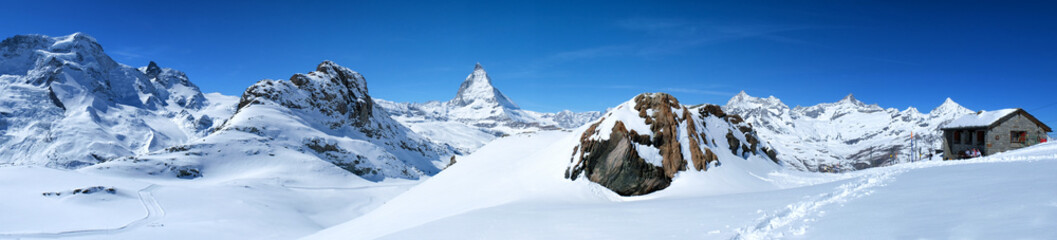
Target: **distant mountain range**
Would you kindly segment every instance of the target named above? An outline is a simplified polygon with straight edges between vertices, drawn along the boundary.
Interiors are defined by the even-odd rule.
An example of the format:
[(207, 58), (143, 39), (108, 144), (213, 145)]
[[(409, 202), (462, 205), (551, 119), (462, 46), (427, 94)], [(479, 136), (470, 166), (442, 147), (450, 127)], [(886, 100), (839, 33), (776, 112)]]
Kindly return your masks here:
[[(190, 168), (201, 173), (217, 159), (211, 155), (255, 159), (265, 152), (315, 159), (372, 180), (388, 177), (411, 178), (434, 174), (445, 166), (450, 156), (468, 154), (499, 137), (528, 132), (576, 128), (602, 117), (600, 112), (574, 112), (542, 113), (522, 109), (496, 87), (482, 65), (477, 64), (451, 100), (420, 103), (399, 103), (370, 97), (364, 76), (327, 60), (310, 73), (295, 75), (288, 80), (263, 80), (249, 87), (240, 99), (218, 94), (204, 94), (181, 72), (151, 63), (138, 69), (113, 61), (93, 38), (79, 33), (67, 36), (20, 35), (0, 41), (0, 147), (0, 164), (48, 166), (58, 168), (80, 168), (106, 162), (98, 167), (125, 167), (145, 169), (155, 175), (163, 172), (191, 178)], [(775, 97), (759, 98), (741, 92), (721, 107), (726, 113), (739, 115), (756, 130), (761, 142), (773, 147), (781, 164), (801, 170), (816, 171), (862, 169), (909, 159), (910, 133), (914, 131), (918, 145), (913, 155), (926, 155), (941, 147), (940, 125), (972, 112), (949, 99), (926, 114), (912, 107), (901, 110), (866, 104), (849, 95), (838, 102), (791, 108)], [(153, 162), (152, 168), (142, 168), (142, 162)], [(281, 149), (297, 152), (279, 153), (268, 149)], [(138, 163), (136, 167), (126, 166), (131, 162)]]
[(908, 160), (910, 156), (911, 131), (915, 134), (915, 147), (914, 154), (927, 156), (929, 152), (942, 149), (942, 133), (939, 129), (942, 125), (964, 115), (974, 113), (949, 99), (927, 113), (921, 113), (913, 106), (901, 111), (894, 108), (885, 109), (875, 104), (865, 104), (850, 94), (839, 101), (832, 103), (823, 103), (812, 106), (791, 108), (773, 96), (766, 98), (753, 97), (742, 91), (731, 99), (723, 108), (727, 112), (740, 115), (755, 128), (762, 140), (771, 144), (778, 152), (779, 159), (795, 169), (810, 171), (847, 170), (868, 168)]

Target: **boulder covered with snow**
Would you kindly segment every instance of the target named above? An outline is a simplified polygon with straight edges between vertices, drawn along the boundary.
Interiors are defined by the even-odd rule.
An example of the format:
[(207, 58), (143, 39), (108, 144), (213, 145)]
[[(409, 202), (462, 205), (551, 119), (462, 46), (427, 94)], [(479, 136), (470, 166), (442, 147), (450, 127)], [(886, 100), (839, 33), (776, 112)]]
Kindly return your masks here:
[(774, 153), (768, 144), (759, 142), (752, 128), (738, 116), (724, 114), (714, 104), (692, 108), (681, 105), (673, 96), (663, 93), (649, 94), (640, 94), (630, 101), (620, 105), (589, 126), (581, 136), (579, 145), (575, 146), (570, 165), (566, 171), (566, 178), (573, 180), (583, 176), (624, 196), (647, 194), (667, 187), (678, 172), (693, 168), (697, 171), (704, 171), (722, 161), (714, 151), (731, 151), (730, 156), (740, 156), (742, 161), (749, 156), (762, 155), (774, 160)]

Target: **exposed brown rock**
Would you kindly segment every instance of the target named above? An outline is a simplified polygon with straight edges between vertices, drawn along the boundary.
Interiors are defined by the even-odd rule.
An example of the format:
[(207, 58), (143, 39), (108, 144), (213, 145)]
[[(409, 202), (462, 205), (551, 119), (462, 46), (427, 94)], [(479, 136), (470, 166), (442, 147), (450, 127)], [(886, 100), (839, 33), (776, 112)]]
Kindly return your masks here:
[(728, 131), (727, 135), (726, 133), (726, 138), (728, 142), (729, 147), (733, 155), (739, 155), (738, 151), (740, 147), (740, 142), (733, 134), (733, 132)]
[[(665, 188), (670, 184), (671, 179), (664, 174), (664, 169), (653, 165), (640, 158), (633, 145), (626, 128), (623, 123), (618, 121), (614, 126), (608, 140), (600, 141), (589, 140), (589, 137), (595, 132), (591, 131), (585, 132), (581, 139), (581, 151), (584, 155), (567, 173), (570, 179), (575, 180), (582, 171), (590, 180), (608, 188), (623, 196), (642, 195)], [(589, 128), (596, 128), (599, 122)]]
[[(747, 132), (746, 132), (744, 136), (749, 145), (748, 144), (748, 148), (747, 152), (756, 152), (758, 148), (759, 140), (754, 137), (751, 132)], [(751, 127), (750, 130), (751, 131)]]
[(688, 109), (684, 109), (684, 122), (686, 123), (690, 149), (692, 164), (696, 170), (701, 171), (705, 170), (708, 163), (716, 160), (714, 154), (712, 159), (708, 158), (707, 154), (701, 151), (701, 141), (703, 138), (697, 130), (694, 122)]
[(702, 165), (698, 167), (697, 165), (696, 161), (695, 163), (695, 167), (697, 167), (699, 171), (700, 170), (707, 170), (707, 164), (711, 163), (715, 161), (718, 161), (718, 156), (714, 153), (708, 148), (705, 149), (704, 157), (705, 161)]
[(771, 160), (776, 163), (778, 163), (777, 154), (777, 152), (773, 149), (765, 147), (765, 148), (762, 149), (764, 152), (769, 158)]
[[(678, 171), (685, 170), (687, 163), (683, 158), (681, 148), (678, 139), (678, 131), (679, 121), (672, 109), (682, 109), (677, 99), (668, 94), (662, 93), (654, 94), (640, 94), (635, 99), (636, 104), (635, 108), (639, 111), (639, 116), (645, 118), (653, 133), (652, 143), (647, 145), (655, 147), (659, 149), (662, 157), (662, 163), (665, 174), (668, 178), (673, 178)], [(646, 116), (649, 109), (653, 110), (652, 116)]]
[(733, 115), (728, 115), (726, 116), (726, 120), (732, 124), (736, 124), (734, 125), (740, 124), (744, 122), (743, 118), (736, 114), (731, 114)]
[(724, 113), (720, 106), (711, 104), (706, 104), (705, 106), (699, 109), (699, 113), (703, 116), (706, 117), (711, 116), (715, 116), (718, 118), (725, 118), (726, 116), (725, 111)]

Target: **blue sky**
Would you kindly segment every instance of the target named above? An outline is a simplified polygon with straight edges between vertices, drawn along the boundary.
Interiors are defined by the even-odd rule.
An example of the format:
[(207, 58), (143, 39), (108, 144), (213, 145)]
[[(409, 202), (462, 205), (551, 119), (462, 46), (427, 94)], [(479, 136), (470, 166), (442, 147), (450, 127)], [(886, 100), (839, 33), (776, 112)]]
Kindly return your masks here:
[(755, 96), (775, 95), (791, 106), (833, 102), (852, 92), (864, 102), (902, 109), (912, 105), (926, 112), (949, 97), (973, 110), (1023, 107), (1050, 125), (1057, 125), (1057, 6), (1052, 2), (883, 1), (759, 1), (664, 1), (624, 2), (535, 1), (425, 2), (384, 1), (215, 2), (147, 1), (21, 1), (6, 3), (0, 14), (0, 36), (33, 33), (55, 36), (84, 31), (98, 39), (112, 57), (125, 64), (141, 67), (151, 60), (185, 72), (205, 91), (236, 95), (261, 78), (285, 79), (295, 73), (311, 71), (322, 60), (331, 60), (365, 74), (373, 97), (399, 101), (447, 100), (453, 97), (461, 81), (472, 71), (475, 61), (484, 64), (495, 85), (525, 109), (541, 111), (576, 110), (604, 110), (643, 92), (669, 91), (684, 103), (724, 103), (741, 89)]

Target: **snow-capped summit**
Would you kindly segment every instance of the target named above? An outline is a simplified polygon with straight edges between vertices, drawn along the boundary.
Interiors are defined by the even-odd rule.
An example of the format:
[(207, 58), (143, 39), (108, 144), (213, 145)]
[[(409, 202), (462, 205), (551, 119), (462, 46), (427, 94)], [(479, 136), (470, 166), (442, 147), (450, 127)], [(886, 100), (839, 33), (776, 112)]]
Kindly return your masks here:
[(811, 107), (821, 107), (848, 106), (842, 108), (850, 108), (855, 110), (872, 111), (877, 111), (884, 110), (875, 104), (867, 104), (859, 100), (851, 93), (850, 93), (840, 100), (836, 102), (830, 103), (823, 103)]
[(66, 36), (20, 35), (8, 38), (0, 42), (0, 92), (4, 93), (0, 98), (0, 162), (21, 165), (41, 165), (60, 168), (76, 168), (120, 157), (149, 152), (185, 142), (204, 135), (220, 122), (216, 118), (227, 118), (230, 114), (229, 108), (223, 107), (229, 100), (219, 95), (213, 100), (209, 99), (179, 71), (159, 67), (155, 64), (139, 69), (115, 62), (92, 37), (80, 32)]
[(463, 154), (471, 152), (497, 137), (524, 132), (564, 128), (569, 129), (578, 127), (598, 117), (601, 113), (596, 111), (579, 113), (568, 111), (553, 113), (541, 113), (522, 109), (492, 85), (492, 81), (482, 66), (478, 63), (471, 74), (462, 82), (454, 99), (445, 102), (433, 101), (422, 103), (401, 103), (377, 99), (376, 103), (387, 111), (398, 121), (435, 142), (452, 146)]
[(477, 63), (473, 71), (461, 85), (455, 97), (449, 101), (451, 105), (462, 107), (501, 107), (511, 109), (520, 109), (515, 103), (493, 86), (490, 78), (481, 64)]
[(860, 106), (862, 106), (866, 104), (856, 99), (852, 93), (850, 93), (847, 95), (839, 101), (838, 100), (837, 104), (850, 104)]
[(957, 103), (950, 98), (946, 98), (946, 100), (939, 106), (930, 111), (930, 115), (934, 117), (953, 115), (963, 115), (973, 113), (973, 111), (966, 108)]
[(907, 115), (920, 115), (921, 113), (917, 108), (913, 107), (907, 107), (906, 109), (900, 112), (900, 114)]
[(474, 70), (462, 83), (455, 97), (447, 102), (447, 107), (448, 117), (455, 120), (466, 122), (477, 122), (483, 120), (525, 123), (539, 122), (541, 119), (537, 116), (521, 110), (515, 103), (493, 86), (490, 78), (482, 66), (478, 62), (475, 66)]
[(160, 74), (162, 70), (161, 69), (154, 61), (150, 61), (148, 65), (144, 68), (140, 70), (145, 73), (149, 77), (155, 78), (156, 77)]
[(789, 107), (783, 103), (777, 98), (773, 96), (766, 98), (753, 97), (748, 94), (743, 90), (733, 97), (728, 101), (726, 107), (735, 107), (748, 109), (749, 108), (771, 108), (788, 109)]
[(875, 104), (866, 105), (850, 94), (835, 103), (823, 103), (807, 107), (797, 107), (791, 110), (783, 104), (777, 103), (762, 104), (764, 100), (739, 93), (723, 109), (729, 112), (740, 115), (755, 127), (763, 141), (771, 143), (779, 153), (779, 159), (798, 169), (814, 171), (828, 171), (838, 169), (859, 169), (888, 164), (909, 159), (910, 132), (915, 132), (916, 152), (922, 155), (938, 148), (942, 141), (939, 126), (956, 118), (972, 112), (949, 99), (928, 114), (923, 114), (912, 106), (902, 111), (892, 108), (886, 110)]
[(154, 61), (150, 61), (148, 66), (137, 69), (146, 75), (149, 80), (154, 84), (155, 89), (163, 89), (155, 93), (155, 97), (162, 100), (162, 105), (167, 106), (173, 105), (174, 106), (196, 109), (202, 108), (206, 103), (206, 98), (195, 84), (191, 83), (185, 73), (169, 68), (161, 68)]

